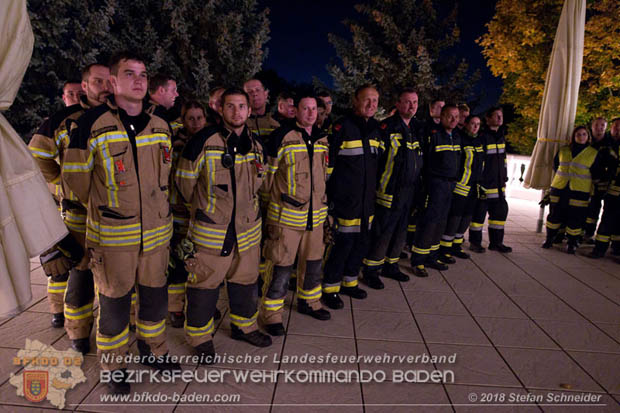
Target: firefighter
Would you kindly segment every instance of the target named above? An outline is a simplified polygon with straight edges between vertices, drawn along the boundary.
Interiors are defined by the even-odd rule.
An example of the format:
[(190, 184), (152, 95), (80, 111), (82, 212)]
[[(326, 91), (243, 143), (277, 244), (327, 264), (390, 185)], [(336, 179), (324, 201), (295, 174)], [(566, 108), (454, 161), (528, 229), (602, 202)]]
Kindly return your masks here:
[(257, 134), (264, 144), (266, 144), (269, 136), (280, 125), (271, 115), (267, 110), (267, 105), (269, 92), (264, 86), (262, 82), (256, 78), (252, 78), (244, 83), (243, 89), (248, 95), (250, 99), (251, 114), (248, 119), (247, 124), (253, 133)]
[(503, 126), (503, 112), (501, 107), (493, 107), (487, 111), (485, 118), (486, 126), (480, 134), (480, 139), (485, 151), (485, 162), (480, 183), (480, 193), (474, 210), (474, 214), (469, 229), (470, 250), (481, 254), (486, 250), (481, 246), (482, 238), (482, 231), (487, 212), (489, 216), (488, 224), (489, 242), (488, 249), (504, 253), (510, 253), (513, 249), (503, 244), (505, 222), (508, 214), (508, 206), (505, 193), (505, 184), (508, 180), (507, 174), (505, 130)]
[[(74, 192), (81, 202), (88, 205), (87, 216), (86, 245), (89, 249), (90, 263), (98, 293), (99, 305), (96, 342), (102, 370), (120, 370), (108, 384), (111, 394), (128, 393), (130, 389), (126, 374), (124, 356), (128, 352), (131, 292), (135, 285), (138, 294), (137, 343), (141, 363), (159, 370), (180, 370), (179, 365), (165, 357), (168, 352), (165, 336), (165, 325), (167, 310), (166, 270), (169, 257), (169, 244), (172, 234), (172, 217), (168, 197), (169, 174), (172, 162), (171, 133), (166, 121), (144, 111), (143, 100), (147, 90), (147, 73), (142, 58), (130, 52), (121, 52), (112, 57), (110, 65), (110, 81), (114, 94), (106, 103), (85, 113), (72, 133), (63, 168), (62, 181)], [(101, 358), (104, 353), (112, 357)]]
[(188, 342), (202, 358), (202, 363), (212, 363), (215, 352), (212, 337), (215, 328), (214, 319), (220, 284), (226, 279), (230, 309), (232, 339), (245, 341), (255, 346), (264, 347), (271, 345), (271, 338), (257, 330), (257, 283), (260, 254), (261, 216), (258, 201), (258, 191), (263, 179), (263, 151), (261, 143), (245, 124), (251, 111), (247, 94), (242, 89), (227, 89), (222, 95), (222, 105), (221, 114), (224, 124), (207, 127), (198, 132), (186, 146), (179, 163), (175, 178), (179, 192), (191, 207), (189, 238), (197, 251), (185, 261), (189, 273), (186, 295), (186, 312), (185, 331)]
[[(382, 152), (379, 161), (376, 196), (376, 213), (372, 225), (369, 251), (363, 261), (363, 280), (371, 288), (380, 289), (385, 288), (378, 275), (403, 282), (408, 281), (410, 277), (400, 272), (398, 263), (402, 249), (406, 242), (407, 225), (419, 180), (423, 160), (419, 134), (421, 130), (414, 117), (418, 107), (418, 94), (413, 88), (405, 88), (400, 91), (396, 105), (397, 113), (381, 123), (382, 140), (381, 145)], [(342, 302), (337, 295), (335, 297), (325, 296), (327, 302), (328, 297), (341, 308)]]
[(80, 100), (80, 96), (84, 94), (80, 81), (66, 81), (63, 86), (63, 90), (62, 99), (66, 107), (73, 106), (71, 105), (79, 104)]
[(171, 252), (167, 281), (168, 295), (168, 308), (170, 323), (173, 328), (182, 328), (185, 320), (184, 311), (187, 275), (184, 263), (184, 253), (182, 241), (187, 237), (190, 215), (189, 210), (185, 204), (183, 198), (179, 196), (174, 177), (183, 149), (191, 137), (206, 126), (206, 119), (204, 107), (197, 101), (191, 100), (183, 104), (182, 115), (183, 126), (174, 137), (172, 142), (173, 150), (173, 160), (171, 174), (172, 179), (170, 185), (170, 200), (173, 216), (173, 224), (174, 230), (170, 248)]
[(327, 185), (327, 192), (330, 208), (329, 212), (335, 224), (334, 243), (328, 249), (324, 268), (323, 291), (327, 294), (339, 293), (358, 299), (366, 299), (367, 293), (358, 286), (358, 273), (369, 248), (371, 224), (374, 216), (377, 172), (381, 138), (379, 124), (374, 118), (378, 106), (379, 94), (373, 85), (364, 85), (357, 88), (353, 96), (353, 112), (333, 124), (333, 132), (329, 137), (329, 166), (328, 173), (332, 172)]
[[(333, 100), (329, 91), (324, 89), (318, 91), (317, 96), (318, 99), (317, 104), (319, 115), (317, 119), (317, 125), (325, 130), (328, 134), (328, 135), (332, 133), (333, 120), (332, 119)], [(318, 102), (321, 101), (324, 107), (324, 112), (321, 117), (321, 104)]]
[[(64, 222), (82, 251), (80, 255), (84, 256), (86, 225), (86, 209), (72, 192), (61, 184), (61, 173), (69, 141), (69, 127), (88, 109), (102, 104), (109, 94), (109, 70), (106, 66), (97, 63), (86, 66), (82, 72), (82, 83), (83, 93), (79, 99), (79, 104), (72, 105), (51, 116), (33, 136), (28, 145), (47, 181), (55, 184), (60, 190), (60, 203)], [(93, 321), (93, 309), (94, 289), (92, 272), (88, 269), (88, 257), (86, 256), (79, 262), (75, 263), (69, 271), (49, 275), (48, 296), (52, 314), (52, 326), (59, 328), (64, 326), (75, 350), (86, 354), (90, 350), (89, 337)], [(43, 254), (44, 261), (54, 255)], [(46, 271), (51, 263), (47, 263), (43, 267)]]
[(464, 122), (464, 126), (460, 134), (462, 147), (459, 177), (454, 189), (446, 228), (440, 242), (440, 260), (444, 262), (453, 263), (455, 257), (463, 259), (469, 258), (469, 254), (465, 253), (462, 248), (465, 233), (471, 221), (478, 194), (478, 184), (484, 164), (484, 150), (478, 136), (481, 123), (479, 116), (468, 116)]
[(222, 104), (221, 97), (226, 88), (219, 86), (214, 88), (209, 91), (209, 98), (207, 112), (207, 125), (221, 124), (221, 120), (220, 111)]
[[(594, 244), (593, 237), (595, 233), (601, 210), (603, 200), (610, 182), (606, 179), (601, 179), (595, 186), (589, 203), (585, 227), (584, 242), (590, 244)], [(598, 150), (604, 167), (609, 167), (613, 165), (614, 159), (612, 155), (613, 151), (611, 147), (612, 140), (610, 136), (606, 134), (607, 120), (603, 117), (598, 117), (592, 121), (591, 128), (591, 146)], [(610, 178), (613, 177), (613, 172), (605, 175)]]
[(620, 118), (613, 119), (610, 133), (613, 158), (615, 162), (605, 165), (606, 173), (611, 173), (615, 175), (613, 179), (610, 183), (604, 198), (603, 214), (596, 235), (594, 248), (588, 256), (591, 258), (603, 258), (611, 242), (612, 250), (612, 254), (617, 256), (620, 255), (620, 164)]
[(288, 92), (281, 92), (278, 96), (276, 100), (276, 112), (272, 117), (281, 125), (287, 122), (295, 123), (296, 113), (296, 109), (293, 95)]
[(297, 311), (319, 320), (330, 320), (330, 313), (321, 306), (321, 271), (324, 243), (323, 225), (326, 220), (328, 207), (326, 203), (325, 186), (327, 175), (328, 143), (326, 134), (315, 125), (317, 114), (316, 97), (310, 94), (300, 94), (297, 98), (295, 124), (287, 124), (275, 130), (267, 143), (268, 171), (264, 191), (269, 193), (267, 216), (266, 237), (263, 254), (273, 265), (271, 276), (266, 278), (260, 314), (262, 323), (269, 334), (279, 336), (285, 333), (282, 318), (284, 302), (295, 259), (297, 256)]
[(176, 81), (168, 75), (162, 73), (158, 73), (149, 79), (149, 99), (145, 111), (150, 114), (154, 114), (159, 117), (169, 122), (173, 135), (175, 135), (182, 126), (182, 122), (177, 118), (178, 114), (174, 109), (176, 99), (179, 95), (177, 89)]
[(572, 133), (570, 144), (561, 148), (555, 158), (554, 163), (555, 174), (551, 183), (550, 196), (550, 211), (546, 221), (547, 235), (546, 240), (542, 246), (546, 249), (551, 248), (557, 233), (561, 225), (565, 223), (568, 240), (566, 252), (570, 254), (575, 254), (585, 221), (591, 191), (600, 177), (602, 171), (600, 157), (597, 150), (589, 145), (590, 137), (586, 126), (577, 126)]
[(423, 144), (425, 170), (424, 175), (427, 197), (426, 208), (420, 217), (412, 250), (411, 263), (415, 277), (428, 277), (426, 266), (439, 270), (447, 270), (448, 266), (438, 258), (440, 240), (445, 228), (459, 167), (461, 147), (460, 142), (460, 137), (455, 129), (458, 123), (459, 111), (456, 106), (448, 104), (443, 106), (441, 111), (439, 128), (431, 130), (431, 134)]

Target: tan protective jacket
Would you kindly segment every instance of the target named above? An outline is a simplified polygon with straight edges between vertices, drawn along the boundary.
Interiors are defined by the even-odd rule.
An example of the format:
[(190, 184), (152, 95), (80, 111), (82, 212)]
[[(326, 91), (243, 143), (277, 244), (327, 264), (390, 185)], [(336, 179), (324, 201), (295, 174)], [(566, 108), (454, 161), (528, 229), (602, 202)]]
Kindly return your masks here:
[[(106, 103), (85, 113), (79, 120), (77, 128), (71, 131), (71, 140), (63, 163), (62, 176), (63, 183), (84, 203), (88, 205), (86, 241), (88, 247), (119, 248), (126, 250), (141, 250), (147, 252), (162, 248), (167, 248), (172, 234), (172, 216), (168, 199), (168, 182), (172, 160), (170, 132), (167, 122), (156, 116), (142, 112), (139, 116), (130, 118), (110, 100)], [(127, 131), (121, 117), (131, 126)]]

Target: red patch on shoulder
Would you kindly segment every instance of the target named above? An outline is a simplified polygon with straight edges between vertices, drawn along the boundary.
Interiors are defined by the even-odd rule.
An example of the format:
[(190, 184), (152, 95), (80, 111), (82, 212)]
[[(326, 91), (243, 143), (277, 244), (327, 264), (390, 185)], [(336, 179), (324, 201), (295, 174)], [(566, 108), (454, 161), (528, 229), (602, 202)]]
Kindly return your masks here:
[(337, 131), (340, 131), (342, 127), (342, 125), (341, 124), (338, 124), (334, 125), (333, 129)]
[(385, 129), (383, 130), (387, 129), (387, 126), (389, 126), (385, 123), (382, 123), (381, 125), (381, 129)]

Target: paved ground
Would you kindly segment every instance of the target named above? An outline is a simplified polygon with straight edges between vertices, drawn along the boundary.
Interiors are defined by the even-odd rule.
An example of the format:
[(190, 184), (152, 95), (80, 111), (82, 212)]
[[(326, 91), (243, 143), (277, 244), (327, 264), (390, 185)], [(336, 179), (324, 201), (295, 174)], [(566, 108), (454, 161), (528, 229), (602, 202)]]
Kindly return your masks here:
[[(147, 406), (102, 404), (100, 396), (106, 389), (99, 381), (95, 355), (87, 355), (83, 369), (88, 380), (67, 393), (67, 408), (83, 411), (131, 411), (146, 407), (150, 411), (242, 411), (263, 412), (336, 410), (340, 412), (419, 411), (475, 411), (486, 405), (485, 411), (582, 411), (603, 412), (620, 411), (620, 264), (612, 257), (595, 261), (583, 256), (588, 248), (581, 248), (576, 256), (570, 256), (557, 249), (541, 250), (543, 236), (534, 232), (539, 210), (535, 202), (511, 198), (506, 241), (515, 251), (505, 256), (491, 251), (459, 262), (443, 273), (432, 270), (429, 278), (400, 283), (387, 280), (384, 291), (371, 291), (367, 300), (350, 302), (347, 298), (344, 310), (332, 311), (332, 321), (320, 322), (292, 311), (286, 313), (288, 335), (275, 339), (271, 348), (259, 350), (230, 339), (227, 315), (219, 324), (215, 337), (216, 350), (232, 355), (267, 355), (264, 363), (223, 363), (209, 368), (186, 365), (184, 369), (203, 372), (214, 370), (369, 370), (375, 372), (374, 380), (367, 383), (301, 383), (305, 376), (293, 376), (291, 384), (281, 374), (276, 383), (239, 383), (230, 375), (220, 384), (136, 384), (131, 389), (138, 392), (242, 394), (238, 404), (197, 406), (168, 403)], [(4, 361), (0, 366), (0, 411), (15, 412), (54, 408), (48, 401), (35, 404), (15, 395), (15, 388), (8, 381), (10, 372), (18, 372), (10, 362), (27, 338), (37, 339), (62, 351), (70, 347), (65, 332), (50, 327), (46, 291), (46, 280), (37, 261), (32, 260), (33, 302), (25, 312), (11, 319), (0, 321), (0, 355)], [(284, 357), (294, 355), (325, 355), (330, 354), (343, 356), (384, 355), (456, 355), (456, 363), (369, 363), (364, 361), (336, 364), (283, 364)], [(396, 383), (393, 370), (454, 371), (454, 378), (447, 383)], [(172, 354), (189, 354), (191, 349), (184, 343), (182, 331), (168, 328)], [(590, 405), (567, 402), (571, 398), (588, 396)], [(227, 303), (222, 299), (220, 306), (223, 311)]]

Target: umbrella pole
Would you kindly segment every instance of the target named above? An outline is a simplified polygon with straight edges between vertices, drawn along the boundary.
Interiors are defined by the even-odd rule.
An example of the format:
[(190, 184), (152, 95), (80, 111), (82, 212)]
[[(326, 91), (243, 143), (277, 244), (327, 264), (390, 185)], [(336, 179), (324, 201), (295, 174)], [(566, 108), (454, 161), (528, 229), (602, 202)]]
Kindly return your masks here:
[[(544, 219), (545, 205), (541, 203), (541, 205), (538, 218), (536, 230), (537, 234), (542, 232), (543, 224)], [(545, 195), (545, 190), (541, 190), (541, 202), (544, 199)]]

